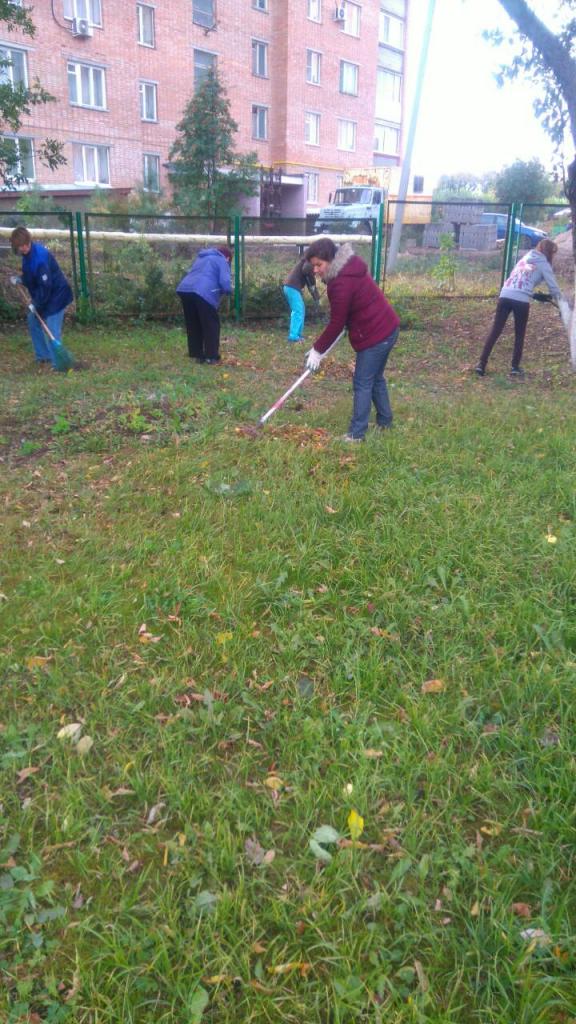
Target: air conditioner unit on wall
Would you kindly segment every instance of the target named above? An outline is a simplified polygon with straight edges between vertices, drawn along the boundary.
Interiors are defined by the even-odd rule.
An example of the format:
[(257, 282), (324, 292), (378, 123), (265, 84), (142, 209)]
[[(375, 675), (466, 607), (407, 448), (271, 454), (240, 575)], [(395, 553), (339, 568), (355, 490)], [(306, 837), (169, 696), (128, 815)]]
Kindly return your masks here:
[(346, 13), (344, 5), (337, 5), (333, 13), (333, 20), (337, 22), (341, 22), (345, 21), (346, 17)]
[(72, 35), (76, 37), (91, 37), (93, 33), (92, 27), (88, 19), (82, 18), (73, 18), (71, 26)]

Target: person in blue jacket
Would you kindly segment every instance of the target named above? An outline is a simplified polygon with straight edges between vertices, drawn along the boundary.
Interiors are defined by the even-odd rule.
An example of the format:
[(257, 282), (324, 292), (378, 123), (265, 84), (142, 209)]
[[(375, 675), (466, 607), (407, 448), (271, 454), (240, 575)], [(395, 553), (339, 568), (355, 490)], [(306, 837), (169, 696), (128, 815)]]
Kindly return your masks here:
[(22, 265), (21, 276), (15, 275), (11, 277), (11, 284), (23, 284), (27, 289), (31, 297), (28, 312), (27, 322), (37, 363), (55, 366), (53, 349), (35, 313), (38, 313), (54, 336), (61, 341), (65, 309), (74, 300), (73, 292), (55, 257), (45, 246), (33, 241), (30, 232), (23, 226), (18, 226), (12, 233), (10, 239), (13, 252), (22, 257)]
[(207, 364), (217, 364), (220, 360), (220, 322), (218, 307), (223, 295), (231, 293), (231, 269), (232, 251), (226, 245), (215, 248), (208, 248), (200, 251), (194, 263), (178, 285), (176, 290), (182, 304), (186, 328), (189, 357), (197, 362)]

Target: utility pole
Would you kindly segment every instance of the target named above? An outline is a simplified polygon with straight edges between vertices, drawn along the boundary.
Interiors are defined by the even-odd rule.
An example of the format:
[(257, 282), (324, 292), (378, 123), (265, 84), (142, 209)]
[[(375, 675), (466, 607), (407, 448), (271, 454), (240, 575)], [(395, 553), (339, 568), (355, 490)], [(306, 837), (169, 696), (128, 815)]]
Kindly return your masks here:
[(429, 0), (425, 27), (423, 36), (415, 91), (408, 132), (402, 167), (395, 217), (386, 265), (388, 270), (394, 270), (398, 253), (403, 220), (404, 209), (403, 205), (407, 194), (411, 168), (412, 155), (427, 60), (436, 0)]

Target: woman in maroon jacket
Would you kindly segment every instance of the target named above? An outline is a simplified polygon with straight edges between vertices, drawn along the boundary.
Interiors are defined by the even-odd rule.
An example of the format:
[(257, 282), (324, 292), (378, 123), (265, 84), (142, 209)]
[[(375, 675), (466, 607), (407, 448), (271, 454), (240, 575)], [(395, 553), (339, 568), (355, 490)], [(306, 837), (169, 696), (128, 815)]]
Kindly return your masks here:
[(353, 410), (349, 428), (344, 440), (352, 442), (361, 441), (367, 431), (372, 401), (376, 408), (376, 426), (382, 430), (392, 426), (392, 413), (384, 371), (390, 352), (398, 339), (399, 319), (395, 311), (371, 277), (364, 261), (355, 254), (351, 245), (347, 242), (338, 248), (330, 238), (320, 238), (312, 244), (305, 253), (315, 272), (327, 285), (327, 292), (330, 305), (330, 321), (307, 355), (306, 367), (314, 371), (318, 369), (324, 354), (342, 331), (347, 328), (350, 343), (356, 352), (356, 360), (353, 378)]

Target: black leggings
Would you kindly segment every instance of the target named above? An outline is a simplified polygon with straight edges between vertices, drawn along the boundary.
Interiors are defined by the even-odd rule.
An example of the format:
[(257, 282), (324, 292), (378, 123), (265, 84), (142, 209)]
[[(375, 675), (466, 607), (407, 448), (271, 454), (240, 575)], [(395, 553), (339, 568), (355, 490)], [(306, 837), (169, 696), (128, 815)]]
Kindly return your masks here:
[(515, 300), (504, 298), (498, 300), (493, 325), (485, 342), (479, 362), (479, 366), (484, 370), (493, 348), (502, 332), (509, 316), (512, 312), (514, 319), (515, 338), (512, 359), (512, 369), (518, 369), (522, 357), (524, 342), (530, 307), (529, 302)]
[(191, 358), (210, 359), (219, 359), (220, 321), (218, 312), (211, 304), (195, 293), (179, 293), (182, 304), (187, 333), (188, 351)]

